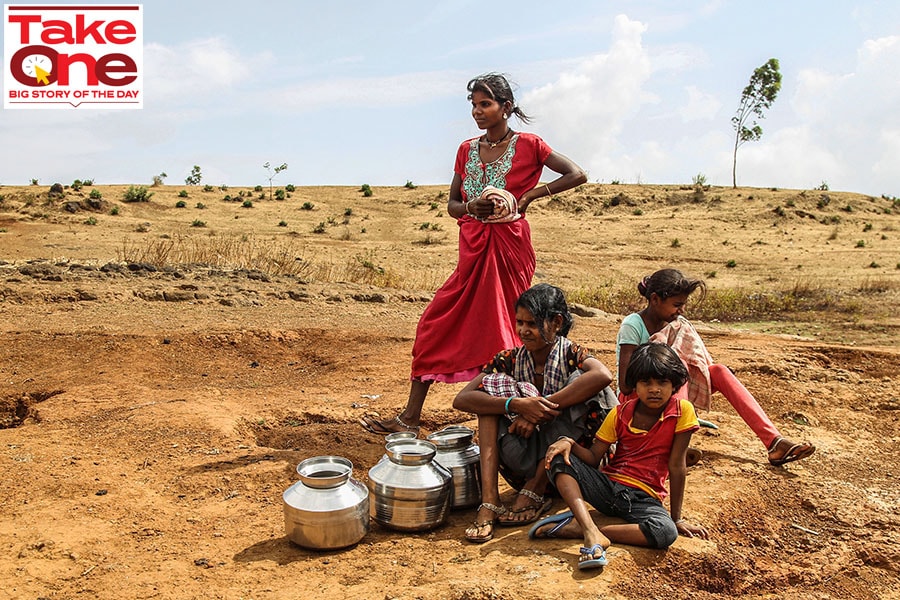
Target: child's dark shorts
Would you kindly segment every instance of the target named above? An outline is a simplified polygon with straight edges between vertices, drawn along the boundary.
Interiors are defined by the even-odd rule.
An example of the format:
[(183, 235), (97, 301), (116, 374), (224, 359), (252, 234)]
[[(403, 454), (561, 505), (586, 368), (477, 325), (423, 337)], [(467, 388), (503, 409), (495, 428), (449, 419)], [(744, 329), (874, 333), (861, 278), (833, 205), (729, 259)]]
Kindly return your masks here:
[(557, 455), (550, 464), (549, 479), (555, 483), (556, 476), (564, 472), (575, 478), (579, 485), (584, 499), (596, 509), (607, 516), (619, 517), (630, 523), (637, 524), (651, 547), (664, 549), (673, 544), (678, 535), (676, 526), (670, 515), (661, 502), (640, 489), (624, 485), (612, 480), (597, 468), (589, 466), (575, 456), (570, 455), (571, 466), (566, 464), (561, 455)]

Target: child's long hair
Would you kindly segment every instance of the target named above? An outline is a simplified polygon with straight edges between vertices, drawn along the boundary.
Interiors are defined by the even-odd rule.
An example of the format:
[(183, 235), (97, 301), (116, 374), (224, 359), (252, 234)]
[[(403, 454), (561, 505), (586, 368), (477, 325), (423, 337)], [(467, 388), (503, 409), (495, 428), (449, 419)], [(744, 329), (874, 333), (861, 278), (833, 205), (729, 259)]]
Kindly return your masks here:
[(574, 320), (569, 310), (564, 294), (560, 288), (546, 283), (541, 283), (532, 287), (521, 294), (516, 303), (516, 308), (522, 307), (530, 312), (537, 323), (541, 335), (545, 342), (548, 342), (544, 329), (545, 321), (552, 320), (557, 315), (562, 316), (562, 325), (557, 335), (566, 336), (571, 328)]
[(660, 299), (664, 300), (670, 297), (680, 295), (690, 295), (699, 288), (701, 292), (698, 302), (705, 298), (706, 290), (706, 283), (702, 280), (689, 278), (676, 269), (662, 269), (642, 279), (637, 288), (640, 294), (648, 300), (654, 292)]
[(625, 383), (629, 388), (634, 389), (639, 381), (646, 381), (652, 378), (661, 381), (665, 380), (671, 382), (674, 390), (679, 389), (687, 381), (689, 376), (686, 368), (677, 354), (672, 348), (665, 344), (656, 342), (650, 342), (638, 346), (633, 353), (629, 362), (625, 377)]

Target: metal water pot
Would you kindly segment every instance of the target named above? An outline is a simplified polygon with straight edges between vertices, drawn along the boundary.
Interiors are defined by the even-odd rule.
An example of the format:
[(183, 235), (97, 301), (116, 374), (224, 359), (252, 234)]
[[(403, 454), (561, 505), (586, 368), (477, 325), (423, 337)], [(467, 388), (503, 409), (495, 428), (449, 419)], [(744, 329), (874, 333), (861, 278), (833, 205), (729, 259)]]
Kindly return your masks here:
[(439, 526), (445, 521), (450, 503), (451, 473), (433, 460), (437, 452), (435, 445), (425, 440), (413, 439), (403, 439), (387, 443), (385, 456), (368, 471), (368, 486), (370, 494), (370, 517), (384, 527), (402, 531), (423, 531)]
[(285, 526), (287, 537), (293, 542), (306, 548), (325, 550), (347, 547), (360, 541), (369, 530), (369, 498), (366, 486), (352, 478), (352, 463), (347, 459), (336, 456), (319, 456), (304, 460), (296, 468), (301, 480), (285, 490), (283, 497)]
[(452, 478), (451, 508), (466, 508), (478, 505), (481, 501), (480, 468), (480, 451), (479, 446), (473, 443), (474, 431), (467, 427), (459, 425), (451, 425), (427, 436), (427, 439), (435, 445), (437, 452), (434, 460), (450, 471)]
[(415, 439), (418, 437), (416, 432), (410, 431), (400, 431), (388, 434), (385, 438), (385, 444), (392, 442), (404, 439)]

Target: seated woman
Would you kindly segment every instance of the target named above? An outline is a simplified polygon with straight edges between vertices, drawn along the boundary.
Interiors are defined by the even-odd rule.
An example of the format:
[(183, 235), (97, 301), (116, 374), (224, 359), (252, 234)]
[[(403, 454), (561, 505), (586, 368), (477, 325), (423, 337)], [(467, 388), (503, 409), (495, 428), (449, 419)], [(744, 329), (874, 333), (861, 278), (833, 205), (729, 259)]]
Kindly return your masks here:
[[(617, 403), (609, 386), (613, 378), (608, 368), (582, 348), (565, 337), (573, 323), (564, 295), (559, 288), (546, 284), (539, 284), (522, 293), (516, 304), (516, 328), (523, 346), (498, 353), (484, 368), (454, 399), (453, 407), (478, 415), (482, 500), (473, 526), (465, 530), (468, 541), (479, 543), (492, 539), (495, 522), (512, 526), (534, 522), (550, 509), (551, 501), (543, 497), (549, 482), (544, 464), (547, 448), (562, 435), (588, 444), (607, 411)], [(500, 473), (519, 493), (511, 509), (504, 508), (500, 501), (498, 479)]]

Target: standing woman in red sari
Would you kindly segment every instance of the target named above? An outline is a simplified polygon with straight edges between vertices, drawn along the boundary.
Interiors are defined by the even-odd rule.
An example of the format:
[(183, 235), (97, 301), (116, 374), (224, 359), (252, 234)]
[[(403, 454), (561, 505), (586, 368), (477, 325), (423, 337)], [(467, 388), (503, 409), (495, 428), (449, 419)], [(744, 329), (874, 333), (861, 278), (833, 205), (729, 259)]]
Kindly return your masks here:
[[(586, 182), (586, 173), (570, 159), (554, 151), (538, 135), (512, 130), (508, 119), (514, 114), (523, 124), (531, 120), (516, 104), (510, 85), (503, 75), (490, 73), (472, 79), (467, 86), (473, 119), (483, 135), (464, 141), (457, 151), (448, 204), (448, 213), (459, 221), (459, 252), (457, 268), (439, 289), (419, 320), (414, 343), (410, 392), (406, 408), (392, 419), (379, 420), (376, 416), (364, 416), (361, 422), (366, 429), (380, 435), (398, 431), (418, 431), (422, 410), (430, 385), (436, 381), (447, 383), (469, 382), (496, 353), (517, 344), (514, 307), (519, 296), (530, 287), (535, 269), (535, 254), (525, 213), (533, 201), (563, 192)], [(539, 183), (544, 166), (561, 175), (547, 184)]]

